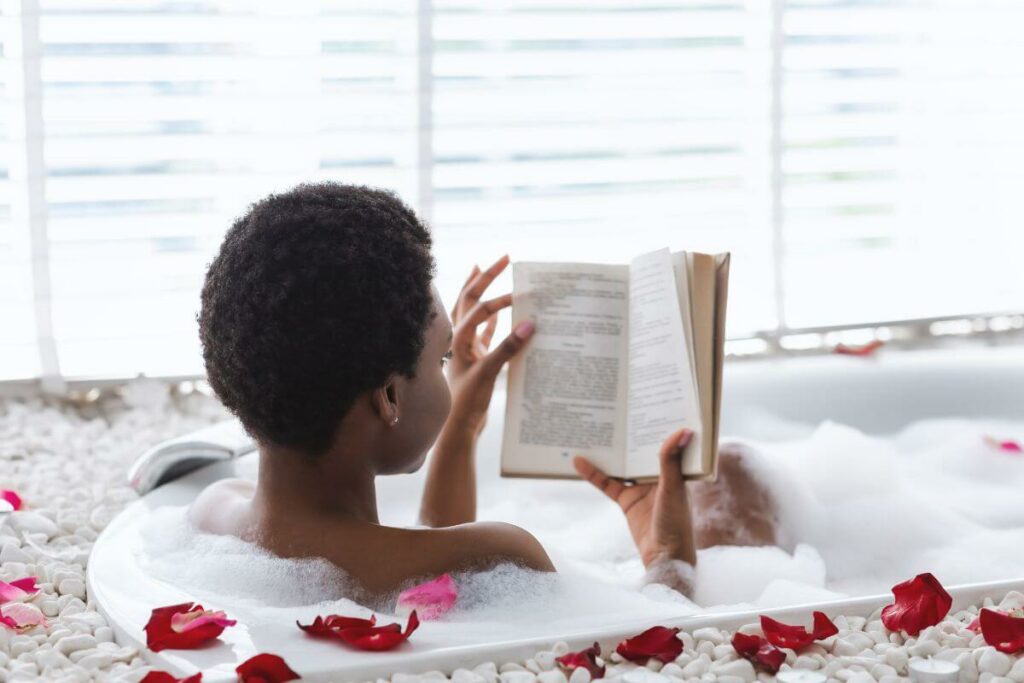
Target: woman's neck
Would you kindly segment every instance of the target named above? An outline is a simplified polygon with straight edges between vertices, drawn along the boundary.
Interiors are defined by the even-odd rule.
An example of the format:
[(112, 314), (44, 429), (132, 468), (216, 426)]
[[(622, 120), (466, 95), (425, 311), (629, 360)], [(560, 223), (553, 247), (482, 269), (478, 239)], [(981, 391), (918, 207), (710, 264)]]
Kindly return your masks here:
[(257, 487), (253, 501), (253, 508), (258, 518), (267, 520), (286, 519), (300, 513), (312, 516), (338, 517), (373, 523), (379, 523), (376, 502), (374, 474), (367, 466), (363, 454), (341, 447), (315, 457), (273, 446), (261, 446)]

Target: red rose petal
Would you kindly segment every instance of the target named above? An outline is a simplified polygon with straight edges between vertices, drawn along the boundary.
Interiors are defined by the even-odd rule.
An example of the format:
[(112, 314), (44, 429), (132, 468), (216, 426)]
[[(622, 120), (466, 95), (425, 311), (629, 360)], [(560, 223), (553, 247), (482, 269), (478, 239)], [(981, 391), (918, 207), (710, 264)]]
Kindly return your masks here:
[(838, 629), (832, 621), (822, 612), (814, 612), (814, 626), (812, 632), (808, 632), (804, 627), (784, 624), (766, 616), (761, 616), (761, 626), (767, 641), (777, 647), (783, 647), (798, 650), (808, 646), (817, 640), (821, 640), (838, 633)]
[(881, 619), (886, 628), (892, 631), (905, 631), (908, 635), (916, 636), (925, 628), (938, 624), (948, 613), (952, 605), (952, 598), (932, 574), (925, 573), (891, 588), (895, 598), (895, 603), (884, 608), (881, 614)]
[(140, 683), (201, 683), (202, 679), (202, 673), (200, 672), (188, 677), (180, 678), (175, 678), (172, 674), (162, 671), (150, 671), (141, 679)]
[(575, 652), (571, 652), (567, 654), (556, 658), (556, 662), (564, 668), (568, 673), (578, 668), (584, 668), (591, 674), (591, 680), (595, 680), (603, 678), (606, 671), (606, 667), (598, 664), (597, 659), (601, 654), (600, 646), (596, 641), (592, 646), (583, 650)]
[(732, 645), (737, 652), (741, 656), (755, 664), (759, 664), (767, 671), (772, 674), (777, 673), (786, 658), (785, 653), (760, 636), (736, 632), (732, 639)]
[(990, 609), (982, 609), (979, 618), (981, 631), (986, 643), (1007, 654), (1013, 654), (1024, 648), (1024, 618), (1018, 618), (1005, 613)]
[(884, 342), (880, 340), (874, 340), (870, 342), (862, 345), (853, 345), (839, 344), (835, 346), (834, 353), (844, 355), (863, 357), (871, 356), (879, 349), (884, 346)]
[(23, 502), (19, 495), (14, 490), (0, 490), (0, 499), (6, 500), (13, 508), (16, 511), (20, 510), (23, 506)]
[[(167, 649), (194, 649), (218, 637), (226, 627), (237, 623), (223, 617), (223, 613), (215, 612), (206, 612), (201, 605), (192, 603), (175, 605), (153, 609), (149, 620), (144, 628), (147, 639), (147, 647), (155, 652)], [(182, 628), (179, 617), (177, 622), (174, 615), (189, 614), (188, 621), (194, 623), (185, 626), (183, 630), (178, 630), (173, 627)]]
[(306, 625), (296, 622), (299, 628), (313, 636), (336, 638), (357, 649), (373, 651), (383, 651), (392, 649), (406, 641), (420, 624), (415, 609), (410, 615), (404, 632), (399, 624), (395, 623), (377, 627), (375, 616), (368, 619), (331, 615), (324, 617), (317, 616), (312, 624)]
[(655, 626), (632, 638), (627, 639), (621, 642), (616, 649), (617, 654), (630, 661), (645, 661), (651, 658), (655, 658), (665, 663), (672, 662), (682, 651), (684, 643), (675, 636), (681, 629)]
[(299, 674), (292, 670), (281, 657), (273, 654), (262, 653), (256, 655), (239, 665), (236, 669), (240, 683), (282, 683), (300, 678)]

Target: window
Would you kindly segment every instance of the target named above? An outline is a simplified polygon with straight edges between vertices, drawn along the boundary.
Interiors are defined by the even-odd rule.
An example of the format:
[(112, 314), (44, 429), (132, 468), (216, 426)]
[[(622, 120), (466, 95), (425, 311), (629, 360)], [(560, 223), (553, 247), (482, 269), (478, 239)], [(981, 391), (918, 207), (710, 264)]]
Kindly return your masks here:
[(734, 252), (729, 334), (736, 335), (1024, 308), (1022, 174), (1024, 102), (1024, 8), (1008, 0), (496, 0), (21, 0), (3, 3), (0, 140), (8, 150), (0, 166), (0, 378), (192, 375), (201, 371), (195, 321), (203, 272), (230, 221), (258, 197), (305, 180), (334, 179), (393, 188), (434, 226), (442, 293), (455, 292), (470, 264), (508, 252), (518, 259), (617, 261), (658, 246)]

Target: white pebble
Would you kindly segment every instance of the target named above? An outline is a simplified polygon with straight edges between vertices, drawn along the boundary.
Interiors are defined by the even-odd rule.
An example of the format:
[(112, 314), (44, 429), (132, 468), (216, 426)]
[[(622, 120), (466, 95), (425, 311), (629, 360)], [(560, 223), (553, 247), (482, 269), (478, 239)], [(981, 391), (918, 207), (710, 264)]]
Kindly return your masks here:
[(907, 648), (907, 653), (912, 657), (916, 657), (927, 658), (936, 655), (942, 648), (939, 642), (932, 640), (919, 640), (916, 644)]
[(569, 678), (569, 683), (590, 683), (592, 679), (590, 672), (584, 668), (580, 667), (573, 670)]
[(5, 565), (12, 562), (23, 563), (28, 563), (32, 562), (32, 558), (28, 554), (15, 544), (9, 542), (4, 544), (0, 552), (0, 563)]
[(980, 673), (989, 673), (995, 676), (1004, 676), (1012, 669), (1014, 662), (1010, 657), (992, 647), (986, 647), (981, 650), (981, 654), (977, 658), (977, 664)]
[(113, 659), (109, 654), (102, 652), (96, 652), (80, 659), (77, 663), (84, 668), (90, 670), (95, 670), (109, 667), (113, 663)]
[(718, 628), (707, 627), (698, 629), (693, 632), (693, 638), (699, 641), (702, 640), (710, 641), (715, 645), (720, 645), (726, 641), (722, 633)]
[(709, 671), (711, 664), (711, 658), (706, 654), (701, 654), (699, 657), (688, 664), (683, 669), (683, 675), (687, 678), (700, 677)]
[(718, 676), (719, 680), (724, 676), (734, 676), (740, 678), (746, 683), (752, 683), (756, 678), (756, 673), (752, 663), (745, 659), (737, 659), (729, 662), (715, 662), (711, 667), (710, 671)]
[(821, 667), (821, 663), (818, 658), (807, 655), (799, 655), (794, 662), (793, 668), (813, 671), (818, 669)]
[(11, 641), (9, 652), (10, 656), (17, 659), (21, 654), (32, 652), (37, 649), (39, 645), (32, 638), (21, 635), (14, 637)]
[(901, 675), (906, 675), (909, 661), (909, 657), (905, 648), (899, 647), (893, 647), (884, 653), (884, 662), (895, 669)]
[(501, 673), (500, 678), (503, 683), (533, 683), (537, 680), (535, 675), (528, 671), (513, 671), (515, 670)]
[(1024, 683), (1024, 658), (1018, 658), (1011, 669), (1011, 670), (1005, 675), (1016, 683)]
[(498, 669), (498, 673), (517, 672), (527, 671), (523, 666), (517, 663), (513, 662), (509, 662), (501, 665)]
[(66, 637), (57, 642), (56, 647), (59, 651), (66, 655), (79, 650), (87, 649), (96, 647), (98, 643), (94, 636), (86, 634), (79, 634)]
[(547, 670), (537, 675), (537, 679), (539, 683), (567, 683), (567, 678), (560, 670)]
[(463, 668), (458, 668), (452, 674), (451, 679), (452, 683), (485, 683), (485, 678), (470, 670)]
[(14, 512), (9, 515), (8, 522), (14, 529), (23, 532), (44, 534), (48, 539), (56, 535), (60, 531), (54, 522), (38, 513), (31, 511), (25, 511), (23, 510)]
[(494, 662), (485, 662), (473, 668), (473, 672), (482, 677), (488, 683), (495, 683), (498, 679), (498, 673), (497, 668)]
[(743, 678), (736, 676), (725, 675), (721, 675), (716, 678), (717, 683), (747, 683)]
[(72, 595), (80, 599), (84, 600), (86, 596), (86, 589), (84, 581), (78, 578), (67, 578), (59, 582), (58, 587), (58, 591), (64, 595)]

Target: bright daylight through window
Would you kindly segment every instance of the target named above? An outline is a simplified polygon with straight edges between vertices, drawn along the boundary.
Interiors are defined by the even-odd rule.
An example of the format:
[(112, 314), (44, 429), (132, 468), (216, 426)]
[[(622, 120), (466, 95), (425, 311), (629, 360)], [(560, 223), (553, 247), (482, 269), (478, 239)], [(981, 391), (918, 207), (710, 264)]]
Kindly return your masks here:
[(472, 264), (508, 252), (514, 259), (616, 261), (658, 247), (733, 251), (729, 331), (735, 337), (766, 331), (1019, 310), (1024, 299), (1020, 262), (1024, 247), (1024, 128), (1024, 4), (1010, 0), (556, 0), (288, 0), (6, 0), (1, 3), (2, 79), (0, 186), (0, 379), (193, 374), (201, 372), (195, 321), (201, 277), (224, 231), (250, 200), (305, 180), (332, 179), (392, 188), (428, 218), (436, 234), (440, 291), (451, 296)]

